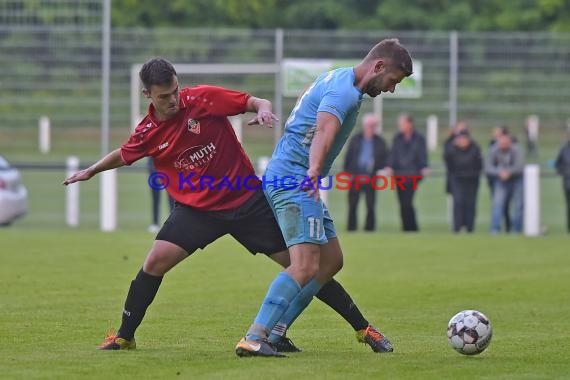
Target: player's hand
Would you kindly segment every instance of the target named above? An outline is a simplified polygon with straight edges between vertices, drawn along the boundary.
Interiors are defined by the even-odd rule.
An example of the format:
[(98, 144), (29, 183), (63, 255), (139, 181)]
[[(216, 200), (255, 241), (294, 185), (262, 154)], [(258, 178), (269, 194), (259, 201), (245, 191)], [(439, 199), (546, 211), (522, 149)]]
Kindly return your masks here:
[(278, 118), (272, 113), (268, 111), (262, 111), (258, 112), (257, 116), (248, 122), (248, 125), (256, 125), (267, 126), (271, 128), (274, 126), (275, 122), (277, 122)]
[(88, 180), (94, 176), (89, 168), (86, 169), (82, 170), (75, 173), (64, 181), (62, 183), (63, 185), (67, 185), (80, 181), (84, 181)]
[(312, 185), (303, 187), (302, 190), (307, 192), (309, 196), (310, 197), (314, 196), (317, 201), (320, 199), (319, 183), (320, 175), (317, 170), (310, 169), (308, 170), (307, 171), (307, 177), (310, 181)]
[(432, 171), (431, 172), (431, 168), (426, 167), (421, 170), (421, 174), (423, 178), (424, 177), (431, 175)]

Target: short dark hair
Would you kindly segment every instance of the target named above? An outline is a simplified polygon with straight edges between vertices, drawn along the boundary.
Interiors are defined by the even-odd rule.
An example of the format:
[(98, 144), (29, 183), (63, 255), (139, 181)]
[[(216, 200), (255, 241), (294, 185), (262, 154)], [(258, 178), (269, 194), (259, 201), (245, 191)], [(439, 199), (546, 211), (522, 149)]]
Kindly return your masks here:
[(404, 119), (413, 124), (414, 123), (414, 119), (412, 114), (405, 112), (401, 113), (400, 112), (399, 118), (400, 118)]
[(364, 61), (368, 61), (378, 59), (384, 59), (388, 61), (388, 64), (396, 67), (404, 72), (408, 76), (412, 74), (413, 70), (411, 57), (407, 49), (401, 45), (398, 39), (393, 38), (391, 39), (384, 39), (372, 48), (364, 59)]
[(176, 71), (171, 63), (167, 60), (158, 56), (157, 58), (152, 58), (143, 65), (139, 73), (140, 79), (146, 89), (149, 91), (152, 85), (167, 85), (172, 82), (173, 76), (177, 75)]

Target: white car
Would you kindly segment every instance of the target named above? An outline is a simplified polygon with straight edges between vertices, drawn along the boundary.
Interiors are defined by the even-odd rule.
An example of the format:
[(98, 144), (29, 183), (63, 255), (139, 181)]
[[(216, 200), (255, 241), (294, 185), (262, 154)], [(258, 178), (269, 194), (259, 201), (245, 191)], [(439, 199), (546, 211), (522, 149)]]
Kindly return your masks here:
[(28, 193), (26, 188), (22, 183), (20, 174), (18, 170), (10, 165), (4, 157), (0, 156), (0, 226), (8, 226), (15, 219), (26, 214), (28, 205)]

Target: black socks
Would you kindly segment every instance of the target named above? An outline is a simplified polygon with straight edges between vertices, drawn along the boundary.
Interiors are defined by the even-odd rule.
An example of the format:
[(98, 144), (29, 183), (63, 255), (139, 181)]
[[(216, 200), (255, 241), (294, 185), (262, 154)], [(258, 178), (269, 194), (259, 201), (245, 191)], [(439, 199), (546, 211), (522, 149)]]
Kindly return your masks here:
[(323, 286), (317, 294), (316, 297), (329, 306), (339, 314), (352, 326), (355, 331), (365, 329), (369, 324), (344, 288), (336, 280), (332, 279)]
[(153, 301), (161, 283), (163, 277), (158, 277), (145, 273), (141, 268), (136, 277), (132, 282), (126, 299), (122, 317), (122, 323), (118, 333), (121, 338), (128, 340), (132, 340), (134, 336), (135, 331), (142, 321), (148, 307)]

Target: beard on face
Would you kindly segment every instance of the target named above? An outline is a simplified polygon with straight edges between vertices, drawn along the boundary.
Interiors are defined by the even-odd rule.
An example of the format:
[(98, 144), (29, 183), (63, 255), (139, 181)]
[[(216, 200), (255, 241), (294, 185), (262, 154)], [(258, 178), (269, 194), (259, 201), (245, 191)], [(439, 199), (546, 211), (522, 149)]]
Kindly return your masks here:
[(368, 83), (367, 87), (365, 92), (372, 97), (378, 96), (382, 91), (381, 87), (383, 82), (384, 75), (383, 74), (379, 74), (379, 75)]

